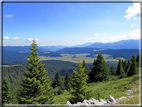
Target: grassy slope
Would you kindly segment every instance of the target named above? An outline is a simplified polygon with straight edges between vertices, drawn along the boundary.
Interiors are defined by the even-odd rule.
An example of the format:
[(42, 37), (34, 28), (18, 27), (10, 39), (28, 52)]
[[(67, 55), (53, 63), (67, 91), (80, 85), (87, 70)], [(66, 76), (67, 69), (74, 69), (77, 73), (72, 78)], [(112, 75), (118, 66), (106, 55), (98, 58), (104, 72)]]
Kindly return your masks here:
[[(99, 89), (100, 87), (102, 98), (107, 99), (108, 99), (109, 95), (112, 95), (115, 99), (118, 98), (122, 97), (123, 96), (127, 97), (127, 90), (129, 90), (135, 88), (137, 86), (139, 86), (139, 75), (137, 75), (130, 77), (116, 80), (105, 82), (92, 83), (88, 84), (87, 88), (88, 86), (88, 88), (93, 90), (94, 91), (94, 95), (93, 93), (90, 99), (92, 98), (96, 98), (97, 100), (97, 95), (96, 97), (95, 92), (97, 92)], [(64, 92), (64, 93), (60, 95), (54, 97), (55, 104), (66, 104), (66, 103), (71, 96), (71, 94), (69, 92), (65, 91)], [(136, 103), (139, 103), (139, 97), (137, 97), (136, 100), (137, 100)], [(139, 92), (137, 92), (133, 94), (137, 94), (138, 96)], [(118, 103), (122, 104), (124, 103), (120, 102)], [(130, 101), (126, 103), (131, 103)]]

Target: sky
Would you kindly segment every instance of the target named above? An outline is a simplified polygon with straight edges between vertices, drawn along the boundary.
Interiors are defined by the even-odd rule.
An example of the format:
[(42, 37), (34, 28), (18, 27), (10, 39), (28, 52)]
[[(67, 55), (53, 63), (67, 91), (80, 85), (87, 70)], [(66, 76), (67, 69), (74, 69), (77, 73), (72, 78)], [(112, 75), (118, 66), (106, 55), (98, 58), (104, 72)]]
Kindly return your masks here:
[(38, 46), (55, 46), (59, 45), (68, 46), (73, 46), (91, 42), (100, 42), (104, 43), (113, 42), (130, 39), (140, 39), (140, 3), (3, 3), (3, 46), (26, 46), (31, 44), (34, 37)]

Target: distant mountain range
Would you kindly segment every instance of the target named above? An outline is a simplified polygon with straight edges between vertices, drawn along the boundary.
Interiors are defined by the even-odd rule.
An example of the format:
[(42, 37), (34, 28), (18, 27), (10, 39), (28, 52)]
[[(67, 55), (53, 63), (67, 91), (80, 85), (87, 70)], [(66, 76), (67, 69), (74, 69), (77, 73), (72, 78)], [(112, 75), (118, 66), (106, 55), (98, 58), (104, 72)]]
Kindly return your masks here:
[(81, 45), (71, 46), (73, 47), (61, 46), (38, 46), (41, 48), (45, 49), (47, 51), (51, 51), (55, 52), (61, 49), (66, 48), (78, 48), (82, 47), (87, 48), (92, 48), (107, 49), (139, 49), (139, 40), (136, 40), (131, 39), (127, 40), (122, 40), (117, 42), (111, 43), (103, 43), (99, 42), (93, 43), (86, 43)]
[(131, 40), (122, 40), (117, 42), (111, 43), (95, 43), (86, 47), (90, 48), (94, 48), (107, 49), (139, 49), (139, 40), (135, 40), (129, 39)]
[[(82, 47), (87, 48), (92, 48), (107, 49), (139, 49), (139, 40), (134, 40), (130, 39), (128, 40), (122, 40), (117, 42), (111, 43), (99, 43), (101, 42), (93, 43), (87, 43), (80, 45), (70, 47), (58, 45), (59, 46), (36, 46), (40, 49), (37, 51), (42, 52), (55, 52), (60, 50), (64, 48), (75, 48), (73, 47), (80, 48)], [(3, 51), (7, 51), (5, 50), (12, 51), (16, 51), (27, 52), (31, 50), (29, 48), (32, 46), (3, 46)]]

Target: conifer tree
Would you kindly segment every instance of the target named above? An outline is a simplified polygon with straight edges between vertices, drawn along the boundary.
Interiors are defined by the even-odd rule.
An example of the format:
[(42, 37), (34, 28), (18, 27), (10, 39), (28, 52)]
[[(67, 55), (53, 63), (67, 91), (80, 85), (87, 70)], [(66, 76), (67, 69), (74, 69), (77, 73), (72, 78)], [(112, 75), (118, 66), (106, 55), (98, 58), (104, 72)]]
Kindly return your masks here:
[(110, 71), (108, 66), (105, 61), (101, 53), (102, 52), (100, 52), (97, 57), (97, 60), (94, 60), (93, 67), (92, 65), (91, 71), (89, 77), (90, 82), (95, 82), (104, 80), (108, 80), (109, 78)]
[(139, 53), (136, 59), (137, 65), (139, 68)]
[(9, 83), (7, 79), (8, 78), (4, 78), (2, 82), (2, 104), (8, 104), (9, 103), (11, 99), (9, 91)]
[(19, 85), (21, 85), (19, 91), (18, 89), (18, 94), (17, 99), (20, 105), (21, 104), (49, 104), (53, 103), (53, 96), (51, 90), (52, 92), (51, 81), (50, 82), (49, 77), (46, 76), (47, 72), (44, 67), (44, 64), (40, 64), (43, 62), (38, 60), (40, 59), (37, 52), (38, 48), (36, 48), (37, 44), (36, 45), (35, 40), (32, 41), (34, 42), (30, 45), (33, 46), (30, 48), (31, 52), (28, 52), (30, 55), (27, 60), (28, 60), (29, 66), (26, 66), (26, 67), (28, 71), (26, 71), (22, 74), (26, 77), (24, 78), (26, 79), (22, 80), (22, 84)]
[(113, 64), (110, 68), (110, 71), (111, 75), (117, 76), (116, 75), (116, 74)]
[(121, 59), (119, 59), (118, 66), (117, 65), (116, 75), (120, 75), (120, 76), (124, 74), (123, 66), (122, 63)]
[(68, 91), (70, 87), (69, 88), (70, 79), (68, 71), (67, 70), (65, 77), (65, 81), (64, 86), (65, 86)]
[(85, 70), (85, 69), (81, 64), (81, 62), (79, 62), (78, 67), (78, 69), (73, 71), (73, 73), (71, 81), (71, 85), (72, 87), (70, 92), (72, 95), (70, 101), (73, 103), (82, 102), (87, 96), (87, 92), (88, 94), (87, 90), (87, 86), (86, 88), (88, 77), (88, 75), (86, 75)]
[(127, 76), (131, 76), (138, 73), (139, 69), (138, 71), (138, 68), (136, 60), (135, 54), (133, 54), (131, 60), (130, 68), (128, 72)]
[(97, 81), (97, 78), (94, 78), (94, 74), (95, 76), (98, 72), (95, 71), (96, 65), (96, 61), (98, 61), (94, 59), (93, 66), (92, 64), (90, 75), (89, 73), (89, 78), (88, 82), (92, 82)]
[(90, 72), (88, 65), (87, 67), (85, 60), (83, 60), (82, 65), (84, 68), (85, 66), (85, 72), (88, 76)]
[(58, 87), (62, 88), (61, 87), (62, 85), (60, 73), (58, 71), (55, 75), (55, 76), (52, 86), (53, 88)]
[(123, 69), (125, 73), (126, 74), (127, 74), (127, 70), (128, 66), (127, 60), (126, 60), (124, 61), (123, 62)]

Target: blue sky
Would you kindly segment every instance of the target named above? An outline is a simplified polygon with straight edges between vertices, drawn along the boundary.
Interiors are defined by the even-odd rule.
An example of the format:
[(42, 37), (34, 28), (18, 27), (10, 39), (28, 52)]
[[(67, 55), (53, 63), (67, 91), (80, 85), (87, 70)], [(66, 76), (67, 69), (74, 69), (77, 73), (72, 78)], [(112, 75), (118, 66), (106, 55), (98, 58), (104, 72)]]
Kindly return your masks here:
[(29, 45), (33, 42), (31, 41), (33, 37), (37, 40), (36, 43), (40, 46), (62, 45), (67, 46), (72, 46), (90, 42), (104, 42), (102, 43), (112, 42), (129, 39), (140, 39), (140, 20), (139, 16), (140, 10), (140, 3), (3, 3), (3, 46), (22, 46)]

